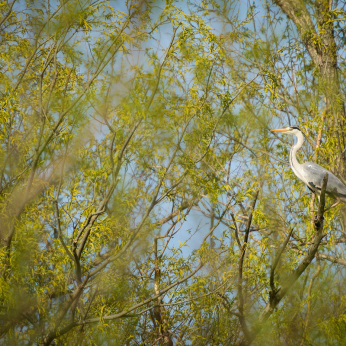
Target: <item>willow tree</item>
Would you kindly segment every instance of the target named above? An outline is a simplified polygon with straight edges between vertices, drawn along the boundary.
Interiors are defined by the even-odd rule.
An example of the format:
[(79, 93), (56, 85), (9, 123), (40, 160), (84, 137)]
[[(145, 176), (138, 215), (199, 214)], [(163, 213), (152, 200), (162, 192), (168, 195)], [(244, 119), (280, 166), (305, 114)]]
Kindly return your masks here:
[[(218, 47), (216, 35), (198, 15), (184, 11), (173, 4), (158, 4), (143, 2), (110, 3), (102, 1), (24, 2), (2, 3), (1, 38), (1, 313), (1, 338), (5, 344), (53, 344), (57, 338), (61, 344), (102, 344), (115, 338), (118, 344), (137, 342), (152, 343), (159, 340), (168, 345), (185, 333), (179, 321), (191, 321), (188, 315), (182, 316), (178, 309), (169, 316), (162, 295), (169, 293), (178, 300), (202, 287), (209, 273), (193, 278), (203, 265), (208, 266), (207, 248), (203, 247), (186, 258), (181, 252), (185, 244), (172, 243), (172, 239), (182, 228), (191, 209), (206, 196), (214, 201), (226, 189), (215, 170), (215, 166), (225, 167), (230, 153), (238, 154), (240, 148), (231, 143), (223, 144), (217, 130), (222, 123), (230, 129), (234, 126), (229, 111), (239, 96), (252, 82), (231, 84), (224, 77), (224, 52)], [(239, 192), (243, 197), (254, 187)], [(218, 212), (224, 214), (228, 208), (224, 207)]]
[(1, 342), (5, 344), (128, 345), (199, 345), (309, 343), (325, 345), (343, 339), (343, 312), (333, 302), (343, 301), (345, 294), (343, 286), (343, 223), (336, 208), (323, 215), (323, 197), (321, 204), (297, 181), (287, 164), (288, 142), (274, 137), (268, 131), (274, 123), (299, 123), (309, 141), (303, 155), (327, 166), (342, 178), (344, 173), (343, 84), (343, 9), (328, 2), (307, 3), (290, 0), (284, 2), (244, 4), (240, 2), (116, 2), (71, 0), (62, 2), (2, 2), (1, 33), (0, 197), (1, 271), (0, 296)]
[[(297, 124), (303, 131), (307, 142), (299, 156), (299, 160), (316, 162), (329, 169), (344, 181), (345, 148), (344, 73), (344, 31), (345, 11), (343, 2), (333, 1), (290, 1), (256, 2), (248, 8), (247, 24), (240, 44), (234, 42), (235, 35), (231, 33), (231, 16), (238, 11), (240, 5), (234, 3), (226, 7), (215, 7), (209, 14), (224, 24), (220, 44), (227, 53), (228, 65), (233, 67), (232, 78), (239, 81), (250, 75), (258, 74), (262, 80), (242, 94), (236, 113), (248, 119), (248, 128), (253, 128), (249, 135), (242, 138), (241, 144), (252, 159), (251, 174), (254, 180), (263, 183), (261, 191), (261, 203), (254, 216), (261, 217), (262, 225), (253, 228), (254, 234), (247, 243), (247, 251), (254, 251), (245, 261), (249, 267), (244, 273), (247, 293), (234, 291), (228, 298), (236, 296), (232, 312), (238, 318), (243, 334), (240, 344), (276, 344), (280, 342), (294, 345), (299, 344), (344, 344), (344, 315), (341, 308), (346, 293), (342, 285), (345, 276), (344, 245), (344, 206), (326, 213), (322, 240), (318, 235), (315, 222), (318, 202), (295, 176), (288, 165), (288, 149), (291, 142), (269, 134), (270, 128)], [(321, 241), (314, 261), (302, 272), (302, 268), (317, 241)], [(288, 285), (299, 271), (301, 278), (287, 289)], [(226, 135), (231, 138), (232, 132)]]

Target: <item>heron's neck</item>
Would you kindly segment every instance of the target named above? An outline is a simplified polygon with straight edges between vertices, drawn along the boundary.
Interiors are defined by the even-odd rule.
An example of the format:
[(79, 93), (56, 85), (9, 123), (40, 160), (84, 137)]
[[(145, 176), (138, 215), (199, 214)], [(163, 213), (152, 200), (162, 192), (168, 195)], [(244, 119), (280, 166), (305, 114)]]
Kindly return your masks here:
[(292, 147), (290, 151), (290, 155), (289, 159), (290, 163), (292, 169), (299, 178), (303, 180), (302, 174), (301, 173), (302, 169), (301, 166), (297, 160), (296, 155), (297, 152), (301, 147), (304, 141), (304, 138), (301, 132), (296, 135), (297, 139), (297, 143), (294, 145)]

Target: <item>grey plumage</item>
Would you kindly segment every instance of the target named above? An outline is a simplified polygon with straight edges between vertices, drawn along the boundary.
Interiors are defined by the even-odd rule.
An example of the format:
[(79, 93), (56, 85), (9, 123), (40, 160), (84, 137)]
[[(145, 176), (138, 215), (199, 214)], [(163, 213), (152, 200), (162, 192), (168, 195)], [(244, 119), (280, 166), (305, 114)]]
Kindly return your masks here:
[(326, 193), (330, 196), (334, 197), (339, 201), (332, 206), (337, 205), (340, 201), (346, 203), (346, 187), (334, 174), (330, 172), (326, 169), (312, 162), (308, 162), (301, 164), (297, 161), (296, 154), (301, 147), (304, 141), (304, 137), (301, 131), (298, 127), (289, 127), (284, 129), (273, 130), (271, 131), (295, 135), (297, 138), (297, 143), (291, 147), (289, 159), (290, 165), (295, 175), (307, 185), (309, 189), (316, 193), (319, 197), (321, 191), (322, 181), (326, 173), (328, 174), (328, 180), (326, 189)]
[(326, 193), (331, 196), (338, 198), (344, 202), (346, 202), (346, 186), (333, 174), (326, 169), (312, 162), (307, 162), (302, 164), (304, 177), (305, 177), (309, 187), (318, 194), (321, 189), (323, 178), (327, 172), (328, 176), (328, 181), (326, 189)]

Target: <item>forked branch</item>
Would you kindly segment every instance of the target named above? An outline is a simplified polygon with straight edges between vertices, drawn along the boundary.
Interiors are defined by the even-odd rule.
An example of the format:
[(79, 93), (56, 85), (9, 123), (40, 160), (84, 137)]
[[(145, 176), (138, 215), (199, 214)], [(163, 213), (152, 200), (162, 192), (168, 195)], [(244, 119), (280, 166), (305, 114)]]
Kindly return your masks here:
[(315, 235), (310, 246), (307, 251), (303, 259), (298, 266), (288, 277), (279, 289), (271, 293), (267, 304), (258, 318), (258, 320), (253, 329), (240, 341), (239, 346), (249, 346), (254, 340), (262, 329), (264, 325), (277, 307), (278, 305), (306, 269), (311, 263), (315, 257), (319, 246), (324, 236), (323, 228), (325, 201), (325, 195), (328, 178), (327, 173), (323, 179), (319, 206), (317, 214), (314, 217), (313, 222)]

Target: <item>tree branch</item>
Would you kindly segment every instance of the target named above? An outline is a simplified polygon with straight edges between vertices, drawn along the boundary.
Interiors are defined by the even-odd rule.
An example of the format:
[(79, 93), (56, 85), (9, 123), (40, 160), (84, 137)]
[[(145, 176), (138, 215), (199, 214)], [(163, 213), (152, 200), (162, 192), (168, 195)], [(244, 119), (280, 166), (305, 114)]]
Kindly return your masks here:
[[(172, 284), (168, 286), (157, 294), (145, 300), (140, 303), (136, 304), (129, 308), (117, 314), (88, 319), (89, 320), (77, 321), (73, 322), (66, 326), (60, 329), (59, 327), (56, 328), (45, 337), (43, 345), (46, 346), (50, 345), (52, 341), (56, 338), (65, 334), (75, 327), (92, 323), (98, 323), (103, 320), (106, 321), (114, 320), (122, 317), (126, 317), (130, 312), (156, 299), (174, 287), (186, 281), (194, 275), (203, 267), (203, 263), (201, 262), (194, 271), (185, 277)], [(68, 307), (70, 307), (75, 299), (70, 298), (69, 302)], [(85, 282), (86, 278), (83, 282)], [(75, 291), (74, 297), (76, 293)]]
[(254, 340), (263, 327), (266, 322), (280, 302), (309, 265), (310, 265), (315, 256), (319, 246), (324, 236), (323, 227), (325, 200), (325, 195), (328, 178), (328, 174), (326, 174), (323, 179), (318, 211), (314, 218), (314, 226), (315, 236), (304, 258), (297, 267), (288, 277), (281, 287), (273, 295), (269, 297), (269, 301), (258, 318), (258, 320), (251, 332), (248, 338), (243, 338), (238, 345), (243, 346), (249, 346)]
[(285, 250), (286, 247), (293, 232), (293, 228), (292, 228), (287, 237), (282, 247), (278, 253), (271, 268), (270, 277), (270, 285), (271, 289), (270, 296), (274, 296), (276, 292), (275, 292), (276, 290), (274, 280), (275, 270), (284, 250)]
[(248, 328), (246, 322), (244, 314), (244, 306), (243, 287), (242, 283), (243, 277), (243, 264), (247, 247), (248, 247), (248, 242), (249, 234), (253, 215), (259, 192), (258, 190), (255, 194), (249, 213), (248, 217), (248, 221), (246, 229), (242, 248), (241, 249), (241, 254), (238, 267), (238, 307), (239, 315), (238, 317), (243, 331), (246, 339), (250, 339), (250, 333)]

